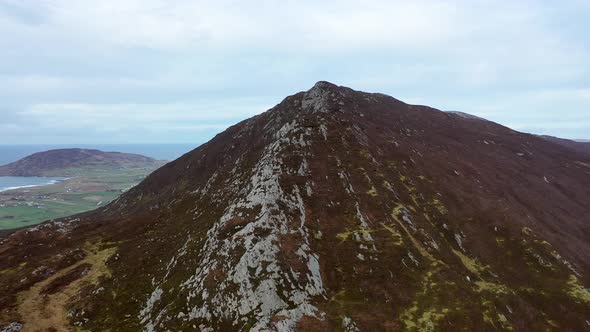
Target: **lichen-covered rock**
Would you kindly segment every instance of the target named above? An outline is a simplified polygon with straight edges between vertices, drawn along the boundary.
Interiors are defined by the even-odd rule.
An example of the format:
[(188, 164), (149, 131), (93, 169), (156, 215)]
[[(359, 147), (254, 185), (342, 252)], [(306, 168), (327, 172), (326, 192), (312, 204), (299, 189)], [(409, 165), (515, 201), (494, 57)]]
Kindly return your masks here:
[(21, 323), (15, 322), (13, 322), (3, 327), (0, 331), (1, 332), (18, 332), (22, 330), (23, 326)]

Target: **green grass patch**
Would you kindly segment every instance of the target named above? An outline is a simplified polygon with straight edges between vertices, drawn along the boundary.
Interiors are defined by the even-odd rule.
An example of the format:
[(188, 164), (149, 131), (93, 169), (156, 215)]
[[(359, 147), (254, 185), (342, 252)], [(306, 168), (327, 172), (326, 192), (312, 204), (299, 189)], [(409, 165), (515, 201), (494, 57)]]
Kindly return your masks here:
[(24, 193), (18, 193), (21, 197), (18, 201), (10, 199), (0, 202), (8, 206), (0, 207), (0, 229), (10, 229), (37, 224), (47, 220), (56, 219), (91, 210), (105, 205), (119, 197), (121, 193), (133, 187), (143, 180), (152, 170), (144, 168), (132, 169), (123, 168), (115, 169), (100, 169), (89, 167), (60, 170), (55, 174), (46, 175), (57, 175), (70, 177), (71, 179), (57, 184), (31, 189)]

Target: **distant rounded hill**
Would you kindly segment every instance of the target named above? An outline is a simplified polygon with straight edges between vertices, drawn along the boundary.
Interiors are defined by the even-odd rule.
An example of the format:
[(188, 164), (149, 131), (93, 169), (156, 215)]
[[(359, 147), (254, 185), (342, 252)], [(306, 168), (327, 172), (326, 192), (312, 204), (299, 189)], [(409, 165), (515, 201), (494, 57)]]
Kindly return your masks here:
[(539, 136), (544, 139), (569, 148), (577, 152), (582, 153), (590, 154), (590, 141), (582, 140), (578, 141), (566, 139), (545, 135)]
[[(86, 149), (72, 148), (70, 149), (57, 149), (33, 154), (17, 161), (0, 167), (0, 176), (33, 176), (66, 175), (68, 169), (91, 168), (134, 168), (154, 165), (162, 162), (152, 158), (143, 155), (115, 152), (106, 152), (94, 149)], [(59, 174), (62, 170), (64, 174)]]
[[(543, 139), (565, 147), (578, 153), (590, 154), (590, 140), (573, 140), (567, 139), (546, 135), (536, 135)], [(489, 120), (467, 113), (456, 111), (447, 111), (447, 113), (466, 119), (473, 120), (489, 121)]]

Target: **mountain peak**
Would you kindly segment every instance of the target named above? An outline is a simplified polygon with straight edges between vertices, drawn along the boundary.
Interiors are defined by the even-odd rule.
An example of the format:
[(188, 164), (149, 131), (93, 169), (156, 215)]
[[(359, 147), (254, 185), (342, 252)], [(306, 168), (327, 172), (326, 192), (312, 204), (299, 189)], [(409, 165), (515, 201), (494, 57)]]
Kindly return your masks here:
[(323, 90), (332, 89), (341, 88), (341, 87), (333, 83), (326, 81), (319, 81), (314, 84), (314, 86), (309, 90), (318, 89)]
[[(329, 111), (329, 101), (337, 101), (337, 95), (343, 96), (342, 92), (343, 88), (329, 82), (325, 81), (319, 81), (310, 89), (304, 93), (301, 103), (301, 106), (304, 111), (308, 111), (313, 113), (318, 112), (324, 112), (324, 113)], [(338, 94), (336, 90), (340, 90)]]

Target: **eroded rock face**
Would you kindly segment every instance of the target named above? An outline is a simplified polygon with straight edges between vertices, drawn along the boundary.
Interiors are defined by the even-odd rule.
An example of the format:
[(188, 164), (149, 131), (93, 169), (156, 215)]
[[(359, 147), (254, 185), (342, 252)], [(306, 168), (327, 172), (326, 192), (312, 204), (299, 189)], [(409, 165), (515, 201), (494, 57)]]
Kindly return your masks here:
[[(590, 315), (589, 270), (590, 158), (486, 121), (447, 114), (425, 107), (408, 105), (385, 95), (364, 93), (319, 81), (312, 89), (289, 97), (271, 110), (233, 126), (204, 145), (160, 169), (109, 206), (92, 213), (7, 235), (0, 241), (0, 323), (28, 323), (18, 300), (24, 290), (69, 271), (76, 264), (90, 264), (85, 283), (69, 280), (60, 289), (75, 295), (64, 305), (64, 322), (90, 330), (310, 331), (342, 330), (349, 331), (446, 330), (503, 330), (587, 329)], [(21, 279), (34, 271), (51, 271), (51, 275), (36, 273), (34, 279)], [(65, 255), (86, 248), (82, 256)]]

